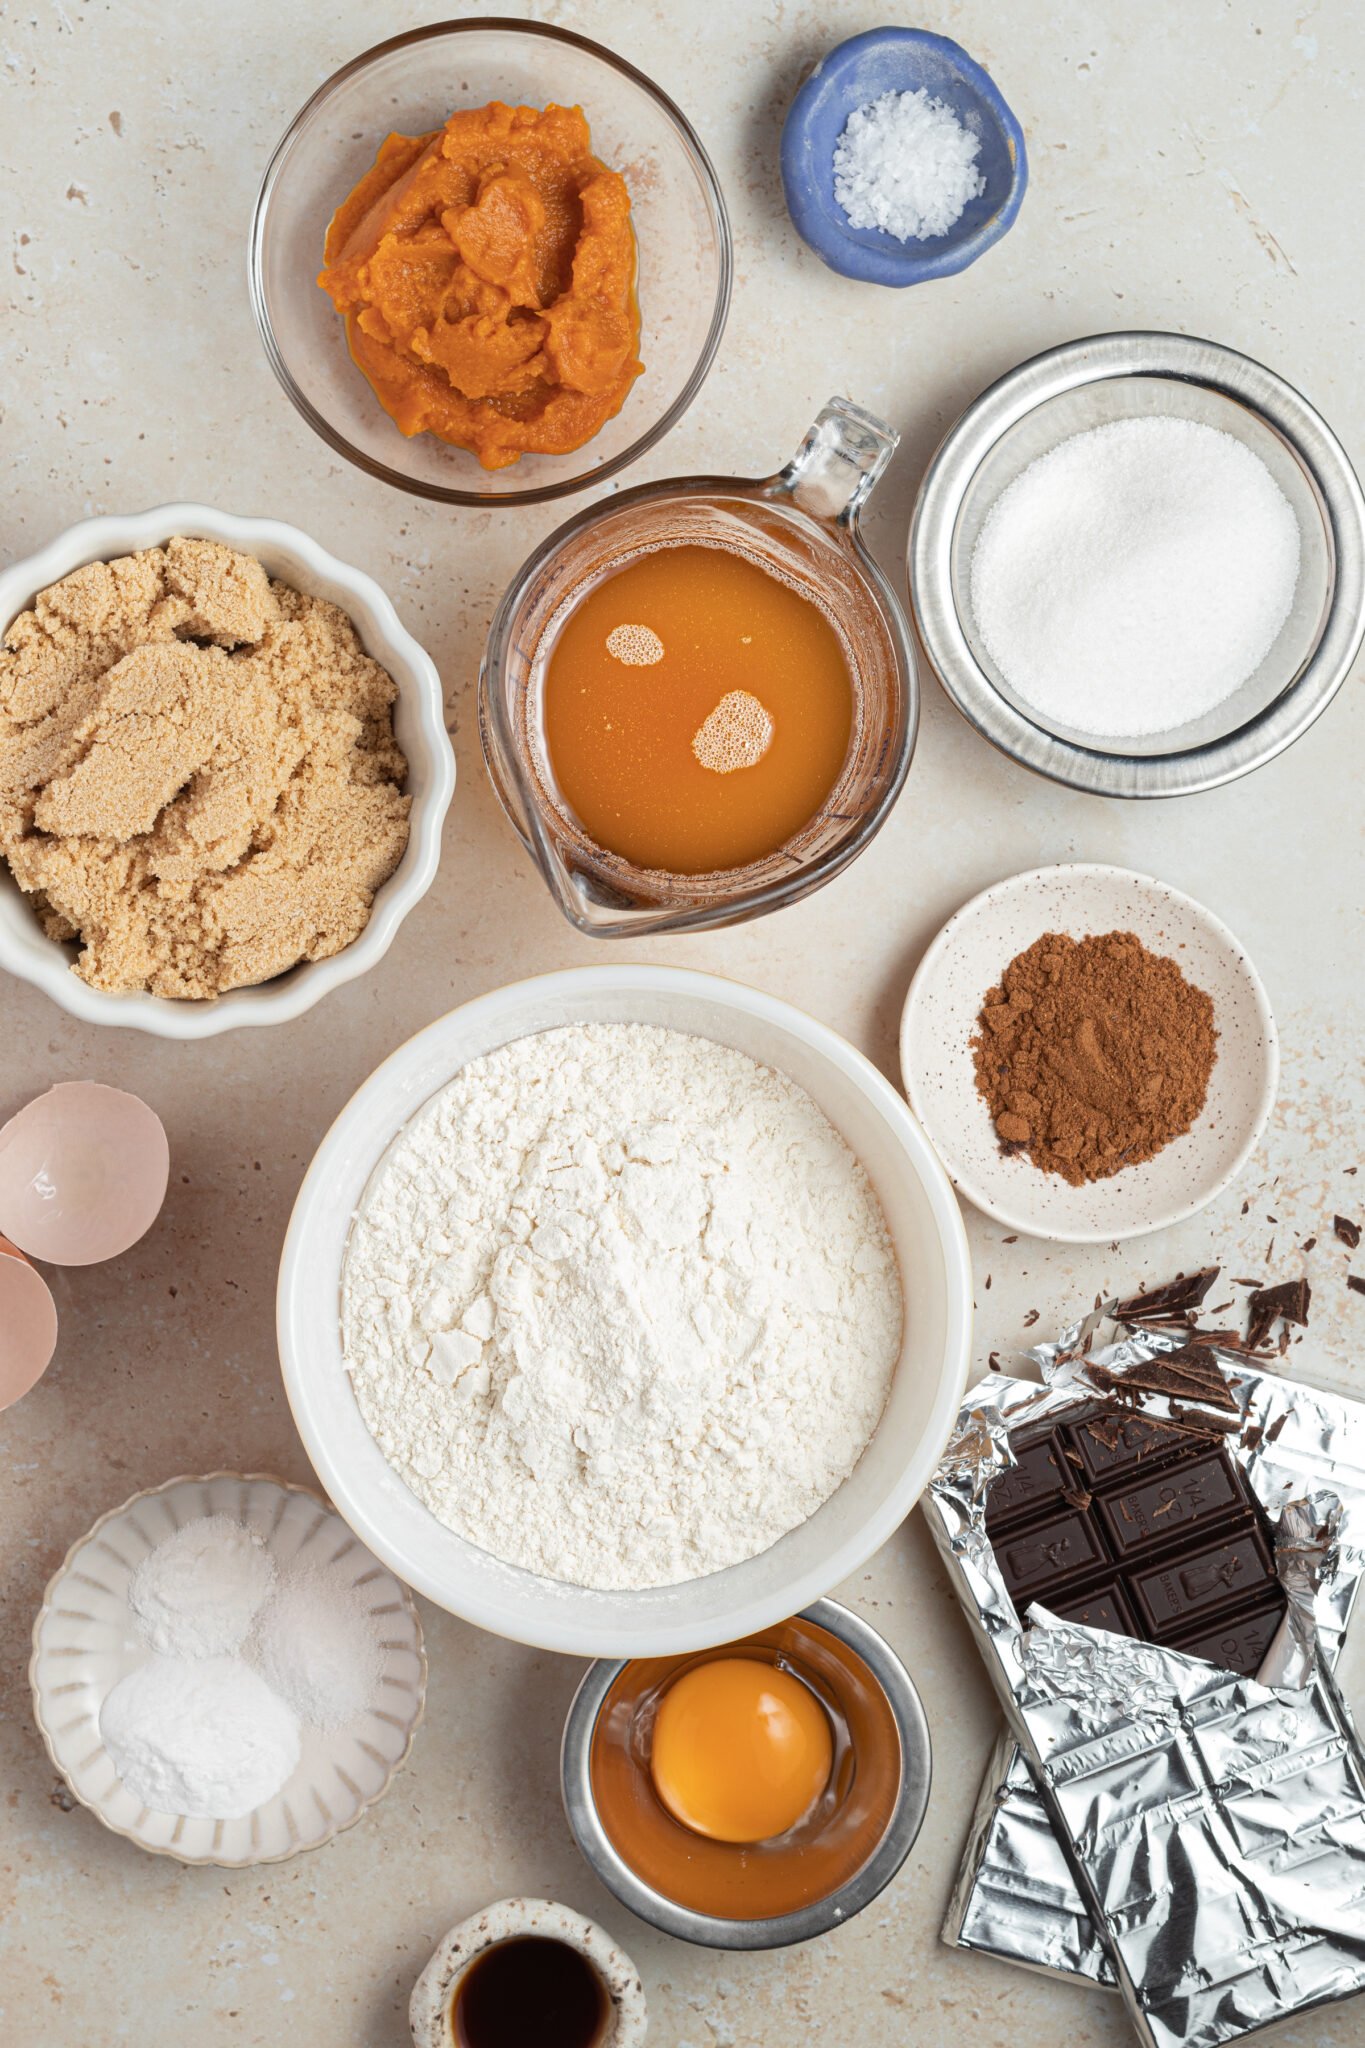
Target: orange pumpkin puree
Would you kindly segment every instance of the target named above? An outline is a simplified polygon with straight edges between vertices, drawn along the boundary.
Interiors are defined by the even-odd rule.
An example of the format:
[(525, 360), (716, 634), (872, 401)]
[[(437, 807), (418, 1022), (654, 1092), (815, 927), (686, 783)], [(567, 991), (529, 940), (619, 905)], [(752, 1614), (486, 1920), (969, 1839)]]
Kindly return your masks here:
[(635, 246), (626, 181), (591, 155), (589, 127), (581, 109), (493, 104), (452, 114), (443, 129), (415, 137), (392, 134), (329, 225), (319, 283), (345, 318), (351, 355), (404, 435), (428, 432), (474, 453), (486, 470), (505, 468), (526, 452), (567, 453), (584, 445), (619, 409), (640, 372)]

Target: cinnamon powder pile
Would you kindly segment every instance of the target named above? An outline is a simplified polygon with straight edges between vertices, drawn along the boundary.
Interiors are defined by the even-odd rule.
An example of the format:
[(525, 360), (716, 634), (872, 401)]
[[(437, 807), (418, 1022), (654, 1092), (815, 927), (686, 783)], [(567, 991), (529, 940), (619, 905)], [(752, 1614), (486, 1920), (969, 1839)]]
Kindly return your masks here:
[(1034, 1165), (1079, 1187), (1151, 1158), (1192, 1124), (1203, 1108), (1217, 1049), (1211, 997), (1185, 979), (1174, 960), (1148, 951), (1131, 931), (1075, 938), (1048, 932), (1012, 961), (983, 1001), (978, 1032), (971, 1041), (977, 1084), (1005, 1146), (1025, 1150)]

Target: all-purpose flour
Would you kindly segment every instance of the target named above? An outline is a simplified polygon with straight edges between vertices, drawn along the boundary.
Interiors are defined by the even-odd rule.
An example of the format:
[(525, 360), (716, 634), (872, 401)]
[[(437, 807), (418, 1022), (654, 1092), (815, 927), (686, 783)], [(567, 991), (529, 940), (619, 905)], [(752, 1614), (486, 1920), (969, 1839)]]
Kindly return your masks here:
[(402, 1131), (364, 1197), (345, 1259), (342, 1312), (345, 1357), (363, 1415), (390, 1462), (439, 1520), (502, 1559), (577, 1585), (620, 1589), (677, 1583), (755, 1555), (814, 1513), (852, 1470), (880, 1419), (901, 1344), (900, 1272), (867, 1173), (804, 1091), (735, 1050), (681, 1033), (640, 1025), (583, 1025), (532, 1035), (470, 1063)]

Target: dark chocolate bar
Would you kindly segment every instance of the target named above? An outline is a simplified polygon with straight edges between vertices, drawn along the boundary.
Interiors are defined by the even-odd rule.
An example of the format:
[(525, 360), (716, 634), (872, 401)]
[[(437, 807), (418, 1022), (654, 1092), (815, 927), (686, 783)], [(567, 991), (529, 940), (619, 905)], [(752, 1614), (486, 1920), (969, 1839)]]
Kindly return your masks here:
[(1058, 1428), (1024, 1430), (1011, 1446), (1018, 1463), (993, 1481), (986, 1494), (986, 1527), (1009, 1594), (1021, 1614), (1035, 1601), (1058, 1617), (1204, 1657), (1244, 1676), (1255, 1673), (1285, 1611), (1263, 1513), (1224, 1446), (1207, 1433), (1181, 1430), (1123, 1409), (1082, 1411)]

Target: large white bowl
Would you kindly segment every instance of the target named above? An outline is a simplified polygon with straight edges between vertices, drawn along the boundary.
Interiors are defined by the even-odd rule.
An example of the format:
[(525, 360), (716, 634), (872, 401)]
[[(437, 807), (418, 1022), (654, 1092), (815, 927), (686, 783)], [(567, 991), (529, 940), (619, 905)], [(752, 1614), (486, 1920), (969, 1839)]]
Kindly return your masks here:
[[(398, 1049), (361, 1087), (326, 1136), (303, 1182), (285, 1240), (278, 1293), (278, 1335), (285, 1387), (305, 1446), (332, 1501), (360, 1538), (395, 1572), (437, 1604), (488, 1630), (540, 1647), (589, 1658), (679, 1654), (748, 1635), (800, 1611), (862, 1565), (912, 1509), (948, 1438), (966, 1379), (973, 1285), (964, 1226), (946, 1174), (904, 1100), (863, 1056), (827, 1028), (782, 1001), (710, 975), (672, 968), (617, 966), (556, 973), (503, 988), (450, 1013)], [(640, 1022), (689, 1032), (738, 1049), (786, 1074), (809, 1093), (864, 1163), (876, 1187), (898, 1255), (906, 1296), (905, 1336), (891, 1394), (877, 1433), (854, 1472), (812, 1518), (755, 1558), (672, 1588), (605, 1592), (576, 1588), (503, 1563), (439, 1523), (390, 1467), (360, 1413), (344, 1368), (339, 1325), (340, 1276), (352, 1219), (376, 1164), (411, 1115), (467, 1062), (524, 1035), (575, 1022)]]
[(307, 594), (337, 603), (351, 618), (368, 653), (388, 670), (398, 690), (393, 713), (396, 738), (408, 761), (407, 793), (412, 797), (409, 842), (397, 869), (376, 893), (370, 918), (360, 937), (329, 959), (302, 964), (259, 986), (232, 991), (214, 1000), (178, 1000), (145, 993), (112, 993), (91, 988), (71, 971), (71, 951), (45, 936), (28, 901), (0, 859), (0, 967), (40, 987), (65, 1010), (89, 1023), (136, 1028), (170, 1039), (201, 1039), (241, 1026), (293, 1020), (331, 990), (371, 969), (385, 954), (404, 918), (427, 891), (436, 875), (444, 819), (455, 787), (455, 760), (445, 727), (442, 685), (432, 659), (402, 626), (391, 602), (371, 577), (335, 558), (300, 530), (277, 520), (234, 516), (196, 503), (164, 505), (136, 515), (99, 517), (74, 526), (37, 553), (0, 571), (0, 637), (40, 592), (79, 567), (163, 544), (174, 537), (213, 539), (254, 556), (270, 574)]

